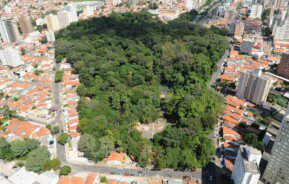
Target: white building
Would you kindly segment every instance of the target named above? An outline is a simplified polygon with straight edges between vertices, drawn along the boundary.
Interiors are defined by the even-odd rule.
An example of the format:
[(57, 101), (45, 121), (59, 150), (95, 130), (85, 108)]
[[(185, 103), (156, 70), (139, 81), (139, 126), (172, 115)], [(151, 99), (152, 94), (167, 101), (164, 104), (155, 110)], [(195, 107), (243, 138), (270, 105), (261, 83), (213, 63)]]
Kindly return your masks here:
[(279, 24), (279, 26), (277, 26), (274, 34), (274, 41), (289, 41), (289, 17), (284, 21), (283, 21), (284, 23), (283, 24)]
[(41, 18), (37, 18), (39, 19), (36, 19), (36, 25), (43, 25), (45, 22), (45, 20)]
[(54, 42), (55, 40), (55, 35), (53, 31), (48, 30), (46, 33), (47, 41), (50, 42)]
[(65, 10), (62, 10), (58, 12), (57, 15), (59, 23), (61, 27), (67, 27), (72, 21), (72, 17), (71, 13)]
[(85, 6), (83, 9), (83, 12), (84, 18), (87, 18), (94, 15), (94, 12), (93, 7), (89, 6)]
[(51, 171), (47, 171), (39, 175), (39, 174), (29, 171), (26, 170), (25, 167), (23, 167), (7, 179), (13, 184), (36, 184), (34, 183), (41, 184), (57, 184), (59, 177), (58, 175)]
[(261, 5), (252, 5), (251, 13), (250, 14), (250, 18), (261, 18), (263, 9), (263, 6)]
[(64, 10), (68, 11), (71, 15), (72, 19), (71, 17), (71, 22), (75, 22), (78, 21), (77, 10), (76, 6), (73, 4), (69, 5), (68, 5), (64, 7)]
[(187, 0), (185, 1), (186, 3), (186, 9), (187, 11), (191, 11), (193, 8), (193, 0)]
[(0, 59), (1, 65), (5, 65), (13, 67), (17, 67), (23, 64), (23, 60), (22, 62), (19, 51), (12, 48), (13, 47), (8, 47), (6, 48), (0, 48)]
[(59, 21), (57, 15), (50, 14), (45, 17), (45, 21), (47, 25), (48, 30), (56, 31), (60, 30), (60, 26)]
[(4, 42), (11, 43), (15, 42), (19, 40), (20, 36), (18, 29), (15, 22), (14, 22), (13, 18), (3, 17), (2, 18), (0, 14), (0, 31), (1, 37)]
[(253, 4), (253, 0), (244, 0), (243, 7), (247, 8), (251, 8), (252, 4)]
[(260, 177), (259, 166), (260, 161), (262, 157), (262, 155), (261, 151), (251, 147), (243, 145), (241, 145), (238, 151), (238, 152), (231, 177), (235, 184), (257, 184)]

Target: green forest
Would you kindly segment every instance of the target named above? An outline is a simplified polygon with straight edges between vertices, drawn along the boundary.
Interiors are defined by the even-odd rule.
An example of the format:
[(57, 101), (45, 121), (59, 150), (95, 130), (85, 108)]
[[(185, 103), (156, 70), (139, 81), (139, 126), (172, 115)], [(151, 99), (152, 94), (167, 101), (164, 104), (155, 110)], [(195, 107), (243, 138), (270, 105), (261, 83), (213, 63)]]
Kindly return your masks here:
[[(78, 89), (81, 99), (78, 105), (78, 110), (80, 117), (79, 129), (82, 135), (78, 145), (79, 150), (84, 152), (85, 156), (90, 159), (96, 161), (102, 160), (113, 150), (127, 153), (142, 167), (153, 164), (155, 169), (170, 168), (183, 170), (202, 167), (208, 163), (214, 151), (213, 144), (207, 137), (223, 108), (223, 102), (221, 98), (216, 96), (207, 86), (212, 74), (216, 70), (218, 61), (229, 45), (226, 39), (218, 28), (210, 29), (195, 25), (190, 25), (187, 16), (165, 23), (146, 11), (137, 13), (133, 12), (127, 13), (113, 13), (107, 17), (100, 17), (74, 23), (59, 32), (55, 46), (56, 60), (59, 62), (65, 58), (73, 66), (75, 73), (79, 74), (81, 84)], [(147, 124), (161, 117), (166, 118), (169, 123), (165, 130), (155, 135), (152, 140), (146, 139), (135, 129), (135, 125), (139, 122)]]

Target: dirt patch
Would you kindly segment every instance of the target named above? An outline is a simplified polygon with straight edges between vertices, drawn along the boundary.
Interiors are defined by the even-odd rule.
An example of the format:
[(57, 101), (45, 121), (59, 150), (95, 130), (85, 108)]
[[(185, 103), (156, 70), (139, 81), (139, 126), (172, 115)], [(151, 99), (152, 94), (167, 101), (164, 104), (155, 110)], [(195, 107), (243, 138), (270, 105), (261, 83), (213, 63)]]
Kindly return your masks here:
[(145, 138), (152, 139), (155, 134), (159, 132), (163, 131), (168, 124), (166, 120), (164, 118), (160, 118), (149, 124), (144, 124), (138, 123), (135, 128), (142, 133), (142, 134)]

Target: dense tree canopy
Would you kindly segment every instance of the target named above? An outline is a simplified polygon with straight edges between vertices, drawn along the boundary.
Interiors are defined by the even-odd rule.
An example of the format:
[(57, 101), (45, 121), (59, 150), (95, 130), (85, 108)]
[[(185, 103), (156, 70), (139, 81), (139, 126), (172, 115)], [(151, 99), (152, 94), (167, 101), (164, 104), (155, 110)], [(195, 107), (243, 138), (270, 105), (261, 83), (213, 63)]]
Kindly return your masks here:
[[(79, 74), (81, 84), (77, 90), (81, 98), (78, 108), (80, 119), (79, 129), (83, 134), (79, 142), (79, 149), (90, 159), (97, 161), (107, 156), (111, 150), (123, 151), (134, 157), (142, 167), (153, 163), (157, 169), (167, 167), (178, 169), (194, 168), (204, 166), (208, 161), (214, 150), (211, 141), (206, 138), (206, 133), (217, 120), (216, 118), (222, 109), (222, 100), (206, 87), (212, 74), (217, 67), (217, 63), (228, 46), (226, 39), (222, 36), (215, 33), (217, 29), (211, 30), (195, 25), (190, 25), (185, 16), (165, 24), (147, 12), (139, 13), (114, 13), (107, 17), (94, 18), (86, 21), (80, 21), (69, 26), (57, 34), (56, 49), (56, 60), (61, 61), (64, 57), (75, 68), (74, 72)], [(140, 132), (136, 131), (134, 127), (137, 122), (149, 123), (160, 117), (166, 118), (170, 124), (163, 132), (157, 134), (151, 141), (142, 137)]]

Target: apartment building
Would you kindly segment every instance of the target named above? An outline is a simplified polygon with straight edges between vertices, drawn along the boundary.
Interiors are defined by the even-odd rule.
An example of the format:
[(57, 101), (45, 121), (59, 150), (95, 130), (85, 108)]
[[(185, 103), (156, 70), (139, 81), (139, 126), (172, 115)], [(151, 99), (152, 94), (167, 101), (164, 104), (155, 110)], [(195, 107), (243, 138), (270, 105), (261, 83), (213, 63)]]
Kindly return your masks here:
[(13, 67), (17, 67), (23, 64), (23, 60), (22, 62), (19, 51), (12, 48), (11, 46), (4, 48), (0, 46), (0, 63), (1, 65), (5, 65)]
[(281, 57), (281, 59), (277, 69), (277, 74), (283, 76), (287, 78), (289, 78), (289, 53), (283, 53)]
[(46, 33), (47, 41), (50, 42), (54, 42), (55, 40), (55, 35), (53, 31), (47, 31)]
[(255, 103), (256, 104), (261, 105), (266, 101), (270, 88), (273, 83), (273, 81), (271, 77), (264, 75), (262, 75), (262, 73), (261, 69), (257, 69), (253, 71), (247, 71), (241, 72), (237, 88), (237, 97), (244, 99), (246, 99)]
[(289, 41), (289, 16), (288, 16), (285, 21), (278, 22), (276, 27), (274, 31), (274, 41), (287, 41), (285, 42)]
[(83, 15), (86, 19), (87, 18), (94, 15), (94, 12), (93, 7), (89, 6), (85, 6), (83, 9)]
[(56, 31), (60, 30), (60, 26), (59, 21), (57, 15), (50, 14), (46, 16), (45, 19), (47, 26), (48, 30), (55, 31)]
[(3, 17), (2, 18), (0, 14), (0, 32), (2, 41), (9, 43), (12, 43), (18, 41), (20, 37), (19, 34), (19, 32), (15, 23), (13, 19), (14, 18)]
[(289, 149), (289, 106), (288, 106), (280, 128), (279, 133), (273, 147), (271, 157), (266, 168), (264, 173), (263, 178), (267, 183), (273, 184), (277, 183), (282, 184), (289, 184), (289, 171), (288, 167), (289, 163), (289, 153), (288, 155)]
[(67, 27), (72, 21), (72, 17), (71, 13), (65, 10), (64, 10), (57, 12), (57, 15), (59, 23), (61, 27)]
[(72, 18), (71, 21), (71, 22), (75, 22), (78, 21), (77, 10), (76, 6), (73, 4), (69, 5), (68, 5), (64, 7), (64, 11), (65, 10), (70, 13)]
[(252, 7), (251, 12), (249, 17), (252, 18), (261, 18), (263, 7), (264, 6), (257, 4), (259, 5), (252, 5)]
[(33, 32), (32, 23), (31, 25), (31, 20), (27, 13), (22, 13), (19, 18), (19, 22), (20, 28), (23, 34), (28, 34), (32, 32)]
[(233, 170), (231, 177), (235, 184), (245, 184), (243, 183), (252, 184), (257, 184), (260, 177), (259, 166), (260, 160), (261, 162), (262, 155), (261, 151), (251, 147), (243, 145), (241, 145), (238, 151)]

